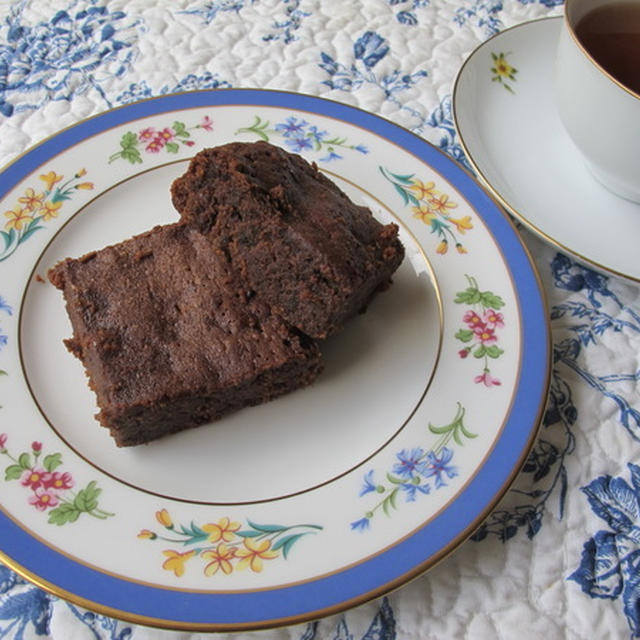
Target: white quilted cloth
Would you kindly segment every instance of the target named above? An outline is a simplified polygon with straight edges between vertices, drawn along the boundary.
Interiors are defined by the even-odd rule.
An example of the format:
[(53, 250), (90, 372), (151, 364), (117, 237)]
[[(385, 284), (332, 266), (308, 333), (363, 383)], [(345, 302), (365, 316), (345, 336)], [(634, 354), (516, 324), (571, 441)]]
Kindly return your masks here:
[[(220, 636), (226, 638), (325, 640), (390, 640), (610, 638), (640, 637), (640, 466), (640, 361), (640, 288), (589, 271), (524, 233), (549, 294), (554, 346), (553, 378), (549, 406), (538, 444), (513, 489), (477, 535), (427, 574), (380, 600), (318, 622), (285, 629)], [(187, 89), (234, 86), (293, 90), (345, 102), (387, 117), (461, 158), (449, 112), (454, 76), (468, 54), (487, 37), (518, 22), (562, 12), (555, 0), (4, 0), (0, 3), (0, 165), (7, 163), (33, 143), (89, 115), (138, 99)], [(0, 638), (111, 639), (196, 639), (204, 635), (153, 630), (91, 614), (46, 594), (0, 567)], [(99, 27), (91, 37), (79, 30), (61, 42), (54, 38), (59, 11), (73, 17), (90, 8)], [(379, 35), (381, 43), (366, 62), (354, 54), (354, 46), (368, 31)], [(327, 71), (328, 56), (349, 72), (340, 77)], [(45, 55), (36, 48), (54, 42)], [(49, 66), (35, 64), (43, 55)]]

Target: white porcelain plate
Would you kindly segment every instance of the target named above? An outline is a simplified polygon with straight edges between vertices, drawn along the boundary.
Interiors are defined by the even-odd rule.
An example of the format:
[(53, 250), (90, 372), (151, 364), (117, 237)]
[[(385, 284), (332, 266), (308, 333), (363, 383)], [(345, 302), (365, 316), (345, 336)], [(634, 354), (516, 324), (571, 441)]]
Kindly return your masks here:
[[(0, 464), (0, 557), (17, 571), (47, 589), (97, 611), (132, 621), (178, 629), (224, 630), (259, 628), (317, 618), (379, 595), (427, 569), (470, 534), (506, 490), (531, 446), (545, 401), (549, 370), (549, 330), (538, 278), (516, 232), (497, 205), (473, 179), (437, 149), (391, 123), (354, 108), (308, 96), (256, 90), (227, 90), (173, 95), (112, 110), (59, 133), (17, 159), (1, 174), (0, 303)], [(62, 344), (71, 331), (60, 293), (46, 280), (47, 269), (65, 256), (78, 256), (176, 218), (168, 190), (196, 150), (234, 140), (252, 141), (266, 139), (311, 159), (357, 202), (368, 205), (381, 220), (396, 220), (408, 254), (391, 287), (322, 348), (327, 369), (313, 386), (208, 425), (135, 448), (119, 449), (93, 417), (97, 410), (81, 366)]]
[[(640, 205), (611, 194), (592, 177), (581, 156), (561, 124), (554, 101), (554, 63), (562, 18), (556, 17), (524, 23), (500, 33), (482, 44), (469, 57), (458, 74), (453, 95), (454, 120), (464, 150), (478, 176), (509, 211), (532, 231), (551, 244), (594, 268), (640, 282), (640, 262), (637, 256), (637, 240), (640, 236)], [(597, 124), (606, 128), (607, 122)]]

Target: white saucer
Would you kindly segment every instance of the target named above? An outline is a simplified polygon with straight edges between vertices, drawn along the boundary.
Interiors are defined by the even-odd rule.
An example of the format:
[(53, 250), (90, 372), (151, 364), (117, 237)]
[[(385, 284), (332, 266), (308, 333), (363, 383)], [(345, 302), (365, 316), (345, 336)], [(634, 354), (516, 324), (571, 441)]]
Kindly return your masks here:
[[(553, 89), (554, 60), (562, 18), (548, 18), (525, 23), (504, 31), (485, 42), (472, 53), (461, 69), (455, 83), (453, 98), (454, 121), (464, 150), (475, 171), (510, 213), (544, 240), (592, 267), (640, 282), (640, 263), (637, 246), (640, 235), (640, 205), (615, 196), (594, 180), (560, 122), (554, 102)], [(501, 54), (514, 73), (495, 73)]]

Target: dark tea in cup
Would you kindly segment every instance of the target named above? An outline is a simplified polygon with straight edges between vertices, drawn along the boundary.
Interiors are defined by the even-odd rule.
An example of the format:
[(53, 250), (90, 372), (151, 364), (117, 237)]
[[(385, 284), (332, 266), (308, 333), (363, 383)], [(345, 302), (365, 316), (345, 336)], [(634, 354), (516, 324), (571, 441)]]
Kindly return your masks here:
[(640, 94), (640, 0), (613, 2), (597, 7), (584, 15), (576, 24), (574, 28), (577, 37), (581, 44), (598, 64), (615, 79), (633, 92)]

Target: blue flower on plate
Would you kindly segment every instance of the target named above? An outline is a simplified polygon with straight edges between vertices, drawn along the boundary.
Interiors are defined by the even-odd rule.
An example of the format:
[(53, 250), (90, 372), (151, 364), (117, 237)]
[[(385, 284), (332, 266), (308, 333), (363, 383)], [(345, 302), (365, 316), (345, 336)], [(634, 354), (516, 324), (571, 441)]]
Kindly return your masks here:
[(628, 463), (632, 484), (620, 477), (600, 476), (582, 489), (595, 515), (607, 523), (609, 530), (599, 530), (584, 544), (580, 565), (568, 578), (578, 583), (589, 597), (615, 600), (621, 597), (625, 616), (635, 637), (640, 636), (640, 466)]
[(305, 150), (309, 150), (313, 149), (313, 145), (311, 140), (307, 137), (302, 135), (295, 137), (289, 137), (284, 140), (286, 144), (293, 152), (299, 153)]
[(426, 469), (422, 472), (425, 477), (431, 477), (435, 476), (435, 487), (440, 488), (447, 485), (441, 477), (444, 475), (451, 479), (457, 476), (458, 472), (456, 467), (449, 464), (453, 457), (453, 450), (444, 446), (439, 457), (431, 451), (427, 454)]
[(351, 529), (354, 530), (362, 531), (366, 530), (370, 528), (370, 518), (364, 517), (360, 519), (351, 523)]
[(12, 315), (12, 309), (11, 307), (1, 295), (0, 298), (0, 311), (5, 311), (8, 315)]
[(421, 484), (413, 482), (407, 482), (400, 485), (401, 490), (404, 492), (406, 501), (409, 502), (414, 502), (416, 499), (418, 493), (421, 493), (425, 495), (429, 494), (431, 489), (430, 485), (426, 484)]
[(360, 497), (372, 492), (377, 492), (377, 486), (373, 478), (374, 470), (369, 470), (365, 475), (363, 480), (364, 482), (363, 486), (359, 493)]
[(425, 474), (426, 470), (424, 461), (425, 453), (422, 448), (417, 447), (410, 450), (402, 449), (396, 456), (398, 460), (393, 466), (393, 473), (405, 478), (413, 478), (415, 474)]
[(308, 124), (305, 120), (300, 120), (293, 115), (285, 120), (285, 122), (276, 124), (274, 128), (284, 136), (288, 137), (303, 133)]

